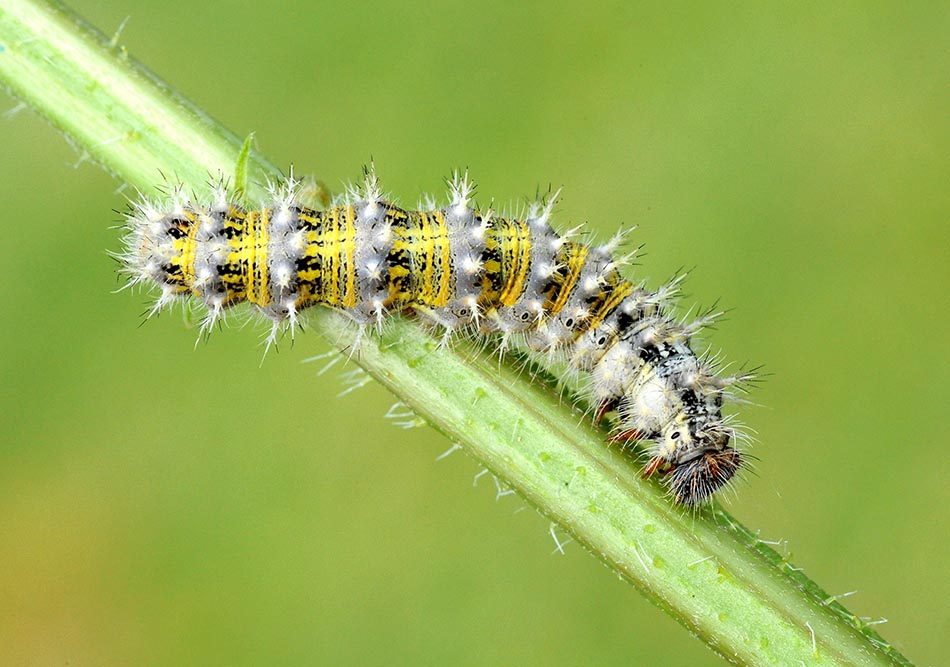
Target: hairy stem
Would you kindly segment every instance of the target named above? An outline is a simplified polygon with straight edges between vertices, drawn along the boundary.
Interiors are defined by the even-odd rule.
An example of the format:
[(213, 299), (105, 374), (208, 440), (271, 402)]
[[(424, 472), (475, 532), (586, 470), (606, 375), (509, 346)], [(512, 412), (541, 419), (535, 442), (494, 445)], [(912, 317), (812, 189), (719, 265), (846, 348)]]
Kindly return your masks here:
[[(725, 658), (744, 665), (874, 665), (911, 664), (880, 636), (717, 506), (690, 513), (671, 505), (657, 484), (639, 479), (636, 463), (605, 444), (603, 434), (588, 425), (548, 387), (488, 358), (465, 344), (446, 350), (411, 322), (396, 317), (381, 335), (363, 335), (356, 361), (406, 403), (647, 596)], [(62, 7), (28, 0), (5, 0), (0, 9), (0, 82), (47, 119), (112, 174), (146, 192), (153, 190), (160, 171), (198, 190), (214, 172), (235, 178), (251, 200), (265, 196), (264, 181), (279, 178), (279, 170), (254, 151), (242, 150), (242, 141), (126, 55), (126, 51)], [(353, 345), (359, 332), (345, 317), (326, 309), (316, 309), (309, 323), (341, 349)], [(326, 192), (318, 188), (314, 198), (325, 201)]]

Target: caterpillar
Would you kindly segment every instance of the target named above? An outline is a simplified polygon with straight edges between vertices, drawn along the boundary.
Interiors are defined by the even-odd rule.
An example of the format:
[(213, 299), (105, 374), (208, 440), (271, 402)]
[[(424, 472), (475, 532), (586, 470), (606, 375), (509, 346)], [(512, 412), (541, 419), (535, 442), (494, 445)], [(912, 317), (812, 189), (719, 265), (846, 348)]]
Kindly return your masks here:
[(297, 328), (299, 313), (316, 304), (340, 310), (364, 328), (381, 325), (391, 313), (405, 312), (443, 332), (444, 340), (458, 332), (497, 337), (502, 348), (516, 335), (531, 349), (563, 359), (585, 377), (598, 420), (612, 412), (617, 417), (612, 442), (646, 441), (651, 456), (642, 474), (660, 473), (675, 504), (698, 505), (731, 480), (745, 460), (733, 443), (743, 435), (722, 411), (723, 401), (745, 385), (752, 374), (718, 375), (714, 358), (696, 353), (690, 343), (697, 332), (721, 313), (712, 312), (689, 324), (674, 319), (668, 308), (680, 279), (655, 292), (626, 280), (618, 269), (631, 258), (614, 258), (622, 233), (604, 245), (584, 244), (575, 230), (558, 235), (549, 224), (559, 192), (532, 205), (522, 217), (506, 217), (470, 206), (475, 187), (465, 173), (452, 176), (447, 206), (405, 210), (383, 198), (374, 169), (368, 168), (362, 188), (352, 188), (346, 198), (321, 211), (301, 204), (300, 183), (293, 179), (271, 188), (272, 200), (254, 211), (234, 203), (227, 188), (219, 183), (209, 203), (192, 202), (177, 187), (169, 202), (156, 203), (143, 199), (131, 206), (121, 259), (130, 285), (147, 284), (161, 289), (151, 314), (182, 297), (194, 297), (206, 307), (201, 331), (208, 332), (230, 307), (247, 301), (274, 324), (268, 341), (272, 343), (280, 327)]

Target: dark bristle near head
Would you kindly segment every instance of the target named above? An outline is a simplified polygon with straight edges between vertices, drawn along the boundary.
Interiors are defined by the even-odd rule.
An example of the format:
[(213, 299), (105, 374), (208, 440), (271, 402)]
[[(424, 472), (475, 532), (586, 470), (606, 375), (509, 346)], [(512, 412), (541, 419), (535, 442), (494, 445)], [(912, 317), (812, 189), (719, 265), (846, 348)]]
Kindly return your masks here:
[(708, 499), (732, 478), (743, 462), (741, 454), (730, 446), (721, 450), (707, 452), (689, 461), (680, 464), (668, 472), (666, 483), (676, 502), (687, 505), (697, 505)]

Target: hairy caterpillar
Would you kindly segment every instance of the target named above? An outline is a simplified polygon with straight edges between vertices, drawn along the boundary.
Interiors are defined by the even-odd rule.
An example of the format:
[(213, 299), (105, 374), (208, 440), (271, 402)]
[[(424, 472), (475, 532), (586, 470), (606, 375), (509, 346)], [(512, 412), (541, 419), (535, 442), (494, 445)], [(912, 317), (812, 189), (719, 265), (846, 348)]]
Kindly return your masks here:
[(572, 240), (572, 233), (558, 235), (548, 223), (557, 194), (535, 205), (521, 219), (498, 216), (469, 206), (474, 187), (466, 177), (457, 174), (450, 182), (450, 201), (446, 207), (406, 212), (383, 198), (374, 172), (369, 169), (362, 189), (351, 192), (345, 201), (321, 211), (301, 205), (295, 180), (273, 189), (273, 201), (254, 211), (233, 204), (225, 187), (219, 186), (211, 203), (194, 203), (176, 191), (170, 204), (136, 203), (128, 217), (129, 230), (121, 256), (131, 284), (156, 284), (162, 289), (152, 313), (181, 297), (194, 296), (208, 308), (201, 329), (207, 332), (229, 307), (247, 301), (273, 322), (271, 342), (282, 324), (295, 328), (300, 311), (317, 304), (339, 309), (362, 326), (379, 326), (391, 312), (410, 312), (449, 335), (459, 331), (500, 336), (503, 347), (513, 335), (521, 336), (529, 348), (565, 358), (574, 369), (587, 374), (589, 390), (599, 417), (616, 410), (618, 423), (614, 441), (652, 440), (645, 476), (660, 471), (675, 502), (691, 505), (702, 502), (730, 480), (744, 461), (733, 445), (738, 432), (720, 410), (731, 389), (751, 376), (719, 377), (711, 360), (698, 357), (689, 344), (694, 334), (718, 314), (710, 314), (689, 325), (676, 321), (665, 311), (679, 280), (655, 293), (622, 278), (613, 254), (621, 236), (599, 247)]

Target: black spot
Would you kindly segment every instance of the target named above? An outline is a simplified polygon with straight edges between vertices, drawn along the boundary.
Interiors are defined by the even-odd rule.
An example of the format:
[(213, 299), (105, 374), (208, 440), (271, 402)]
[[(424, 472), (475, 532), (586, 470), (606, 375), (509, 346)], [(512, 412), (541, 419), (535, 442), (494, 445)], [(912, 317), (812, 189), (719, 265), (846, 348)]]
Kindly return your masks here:
[(170, 223), (170, 225), (166, 232), (168, 236), (174, 239), (179, 239), (184, 238), (188, 235), (191, 225), (189, 221), (184, 219), (173, 219)]
[(623, 339), (626, 332), (631, 329), (634, 325), (640, 321), (640, 314), (639, 309), (634, 316), (622, 310), (617, 310), (617, 337)]
[(245, 230), (243, 226), (229, 225), (226, 224), (222, 231), (223, 235), (229, 240), (243, 237), (245, 234)]
[(648, 344), (640, 347), (637, 350), (638, 356), (645, 362), (655, 366), (661, 357), (661, 348), (657, 346)]

